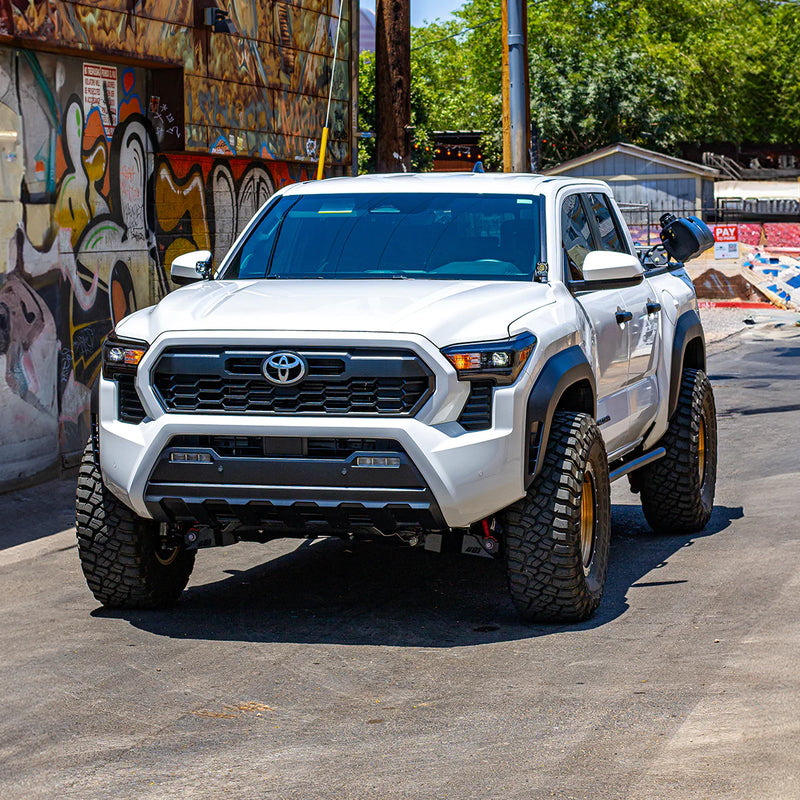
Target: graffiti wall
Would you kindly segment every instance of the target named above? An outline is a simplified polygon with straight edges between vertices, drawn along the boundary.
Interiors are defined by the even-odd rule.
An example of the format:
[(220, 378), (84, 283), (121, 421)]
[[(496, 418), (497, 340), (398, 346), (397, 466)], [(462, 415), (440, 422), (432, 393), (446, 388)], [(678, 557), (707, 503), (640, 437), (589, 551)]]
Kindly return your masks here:
[(30, 476), (80, 452), (88, 436), (90, 392), (100, 370), (100, 344), (115, 322), (135, 309), (151, 304), (169, 290), (168, 267), (175, 255), (195, 249), (210, 249), (220, 258), (257, 208), (282, 184), (308, 177), (306, 165), (259, 159), (161, 151), (158, 140), (165, 135), (163, 102), (153, 103), (152, 75), (144, 69), (121, 67), (105, 70), (92, 61), (0, 47), (0, 372), (0, 486)]
[[(172, 148), (287, 161), (314, 162), (326, 110), (340, 0), (293, 0), (289, 2), (254, 0), (231, 0), (217, 4), (209, 0), (103, 0), (85, 4), (71, 0), (4, 0), (0, 5), (0, 34), (34, 42), (46, 42), (74, 50), (101, 52), (119, 57), (146, 59), (178, 70), (154, 71), (155, 91), (149, 100), (163, 116), (162, 129), (174, 128)], [(350, 163), (350, 3), (345, 1), (333, 87), (328, 162), (342, 165)], [(228, 10), (232, 32), (215, 32), (204, 23), (204, 8), (218, 5)], [(100, 73), (93, 78), (103, 116), (110, 117), (114, 109), (104, 110), (103, 77)], [(175, 95), (176, 80), (181, 90)]]

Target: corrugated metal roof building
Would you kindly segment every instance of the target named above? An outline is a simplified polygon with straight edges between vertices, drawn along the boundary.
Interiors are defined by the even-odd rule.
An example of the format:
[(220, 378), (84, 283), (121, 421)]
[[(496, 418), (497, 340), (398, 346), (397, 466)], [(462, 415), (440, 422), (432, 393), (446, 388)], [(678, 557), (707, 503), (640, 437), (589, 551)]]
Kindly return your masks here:
[(652, 151), (628, 143), (617, 143), (545, 170), (542, 174), (597, 178), (609, 182), (616, 198), (631, 223), (646, 224), (647, 210), (654, 223), (661, 214), (668, 211), (679, 215), (695, 214), (703, 219), (714, 213), (714, 180), (720, 174), (717, 169)]

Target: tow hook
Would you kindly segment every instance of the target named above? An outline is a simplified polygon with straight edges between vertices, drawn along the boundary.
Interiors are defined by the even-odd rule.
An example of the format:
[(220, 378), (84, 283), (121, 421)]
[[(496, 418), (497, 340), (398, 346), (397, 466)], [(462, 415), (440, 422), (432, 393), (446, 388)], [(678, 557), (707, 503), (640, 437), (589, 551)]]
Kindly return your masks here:
[(199, 524), (195, 524), (186, 531), (184, 535), (184, 541), (187, 549), (197, 549), (199, 545), (198, 541), (200, 533), (200, 528)]
[(493, 556), (499, 552), (500, 545), (498, 537), (501, 533), (501, 529), (499, 523), (494, 519), (484, 518), (482, 521), (483, 536), (481, 543), (486, 552)]

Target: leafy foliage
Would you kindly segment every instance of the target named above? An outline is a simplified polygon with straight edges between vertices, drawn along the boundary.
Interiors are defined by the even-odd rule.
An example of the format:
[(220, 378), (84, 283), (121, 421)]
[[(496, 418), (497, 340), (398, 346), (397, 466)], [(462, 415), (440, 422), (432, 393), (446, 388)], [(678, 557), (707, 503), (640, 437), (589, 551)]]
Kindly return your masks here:
[[(541, 139), (543, 165), (550, 165), (617, 141), (626, 141), (673, 154), (680, 141), (793, 142), (800, 138), (800, 4), (765, 0), (640, 0), (530, 0), (528, 6), (531, 117)], [(483, 130), (487, 166), (496, 166), (500, 159), (502, 128), (500, 0), (467, 0), (452, 21), (430, 23), (412, 30), (412, 93), (417, 137), (436, 129)]]

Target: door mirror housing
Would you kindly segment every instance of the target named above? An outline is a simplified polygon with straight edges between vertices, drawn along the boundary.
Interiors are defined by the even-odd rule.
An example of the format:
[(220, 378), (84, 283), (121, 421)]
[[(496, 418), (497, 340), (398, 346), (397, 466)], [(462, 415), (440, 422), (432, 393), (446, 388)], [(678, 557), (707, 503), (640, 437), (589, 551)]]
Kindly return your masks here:
[(677, 261), (684, 262), (697, 257), (715, 244), (713, 234), (707, 225), (695, 215), (684, 218), (677, 218), (668, 212), (660, 218), (662, 229), (660, 236), (663, 245), (668, 254)]
[(620, 288), (639, 284), (643, 278), (644, 270), (638, 258), (629, 254), (610, 251), (591, 251), (586, 255), (583, 265), (583, 281), (575, 282), (582, 284), (579, 288), (586, 290), (593, 290), (607, 288)]
[(200, 250), (181, 255), (174, 259), (171, 265), (170, 274), (172, 281), (179, 285), (184, 285), (201, 280), (211, 279), (212, 253), (207, 250)]

